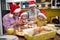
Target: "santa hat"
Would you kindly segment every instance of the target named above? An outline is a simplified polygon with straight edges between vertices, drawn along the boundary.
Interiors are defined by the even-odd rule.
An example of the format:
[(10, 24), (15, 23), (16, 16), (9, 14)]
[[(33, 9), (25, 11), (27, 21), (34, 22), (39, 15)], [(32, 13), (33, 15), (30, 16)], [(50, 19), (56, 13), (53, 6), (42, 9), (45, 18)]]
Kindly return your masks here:
[(24, 12), (26, 11), (22, 10), (21, 10), (19, 14), (19, 16)]
[(29, 3), (29, 7), (31, 7), (35, 6), (36, 8), (36, 2), (34, 1), (30, 1)]
[(42, 12), (45, 16), (46, 15), (46, 11), (45, 10), (41, 10), (41, 14)]
[(17, 5), (11, 4), (10, 6), (10, 10), (11, 14), (12, 14), (16, 12), (16, 13), (20, 12), (21, 8)]
[(22, 12), (20, 16), (27, 15), (27, 12)]
[(11, 4), (10, 7), (10, 13), (11, 13), (10, 15), (12, 18), (13, 14), (13, 13), (17, 13), (21, 11), (21, 8), (17, 5)]
[(46, 15), (43, 14), (45, 13), (39, 13), (38, 16), (40, 16), (40, 15), (44, 17), (46, 19), (47, 19)]
[(21, 16), (26, 15), (27, 15), (27, 12), (23, 12), (23, 10), (20, 14), (19, 20), (21, 17)]

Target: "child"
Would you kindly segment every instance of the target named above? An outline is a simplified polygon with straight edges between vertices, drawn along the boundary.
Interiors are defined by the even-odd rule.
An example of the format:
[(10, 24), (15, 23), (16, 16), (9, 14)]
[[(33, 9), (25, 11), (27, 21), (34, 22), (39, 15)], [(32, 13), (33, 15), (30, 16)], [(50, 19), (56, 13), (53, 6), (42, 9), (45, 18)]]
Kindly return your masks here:
[(46, 24), (46, 19), (47, 19), (45, 15), (43, 13), (39, 13), (38, 16), (37, 20), (35, 20), (35, 22), (37, 25), (38, 26), (45, 26)]
[[(22, 14), (21, 12), (20, 19), (18, 22), (19, 24), (17, 28), (16, 26), (16, 31), (15, 29), (16, 34), (21, 35), (19, 34), (23, 35), (23, 32), (22, 32), (25, 27), (24, 26), (27, 22), (26, 17), (27, 13), (25, 12), (23, 12)], [(20, 37), (20, 40), (27, 40), (23, 37)]]
[(26, 12), (22, 12), (20, 15), (19, 21), (17, 21), (15, 26), (16, 30), (18, 28), (24, 29), (24, 26), (27, 22), (26, 17), (27, 13)]
[(27, 22), (27, 18), (26, 20), (27, 16), (26, 18), (27, 15), (26, 11), (25, 13), (24, 11), (20, 16), (20, 25), (23, 25), (27, 24), (28, 20)]

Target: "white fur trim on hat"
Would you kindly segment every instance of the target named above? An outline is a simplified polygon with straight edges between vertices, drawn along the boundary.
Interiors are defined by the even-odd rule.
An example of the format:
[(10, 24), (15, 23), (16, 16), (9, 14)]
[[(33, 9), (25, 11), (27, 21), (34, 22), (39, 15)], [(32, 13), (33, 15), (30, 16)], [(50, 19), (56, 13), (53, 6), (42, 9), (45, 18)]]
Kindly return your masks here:
[(36, 8), (36, 4), (30, 4), (29, 7), (31, 7), (35, 6)]
[(38, 16), (40, 15), (44, 17), (46, 20), (47, 18), (43, 13), (39, 13)]
[(20, 15), (22, 16), (23, 15), (27, 15), (27, 12), (24, 12)]
[(21, 11), (21, 8), (16, 8), (18, 9), (15, 9), (14, 13), (17, 13)]
[(9, 13), (9, 17), (13, 17), (13, 14)]

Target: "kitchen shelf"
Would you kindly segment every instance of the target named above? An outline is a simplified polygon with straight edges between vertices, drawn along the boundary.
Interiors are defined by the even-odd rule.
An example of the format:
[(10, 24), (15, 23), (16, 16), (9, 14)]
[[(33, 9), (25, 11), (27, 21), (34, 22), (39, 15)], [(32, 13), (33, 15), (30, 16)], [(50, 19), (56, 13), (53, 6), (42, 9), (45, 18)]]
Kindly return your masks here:
[(47, 2), (49, 3), (36, 3), (39, 4), (51, 4), (51, 2)]
[[(29, 7), (26, 7), (28, 6), (24, 4), (23, 6), (24, 1), (25, 2), (29, 2), (31, 0), (15, 0), (17, 1), (13, 0), (6, 0), (6, 10), (10, 10), (10, 4), (8, 3), (19, 3), (21, 8), (22, 9), (29, 9)], [(24, 8), (24, 7), (25, 7), (26, 8)]]
[(56, 4), (60, 4), (60, 3), (56, 3)]
[[(56, 2), (60, 0), (47, 0), (51, 2), (46, 3), (46, 1), (42, 3), (40, 0), (39, 4), (37, 1), (38, 8), (41, 9), (45, 9), (49, 8), (50, 9), (60, 9), (60, 2)], [(46, 7), (42, 7), (43, 4), (47, 5), (45, 4), (49, 5), (51, 6), (49, 6), (46, 8)]]
[[(42, 0), (38, 0), (40, 2), (37, 2), (37, 0), (36, 0), (37, 3), (38, 7), (36, 8), (43, 9), (60, 9), (60, 2), (56, 2), (59, 0), (49, 0), (42, 2), (40, 1)], [(19, 1), (8, 0), (10, 1), (6, 0), (6, 10), (10, 10), (9, 5), (9, 3), (15, 3), (13, 2), (18, 3), (20, 3), (21, 9), (25, 9), (23, 10), (28, 9), (29, 9), (28, 4), (24, 4), (24, 2), (29, 2), (31, 0), (17, 0)]]

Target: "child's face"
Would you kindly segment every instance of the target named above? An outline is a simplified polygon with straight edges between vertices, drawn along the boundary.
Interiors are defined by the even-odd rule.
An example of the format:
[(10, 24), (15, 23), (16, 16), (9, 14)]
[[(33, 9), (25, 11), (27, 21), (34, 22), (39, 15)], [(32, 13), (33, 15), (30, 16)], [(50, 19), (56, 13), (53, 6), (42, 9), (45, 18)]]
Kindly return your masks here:
[(44, 17), (39, 15), (38, 18), (40, 20), (44, 20)]
[(22, 19), (26, 19), (26, 15), (22, 15), (21, 17)]

